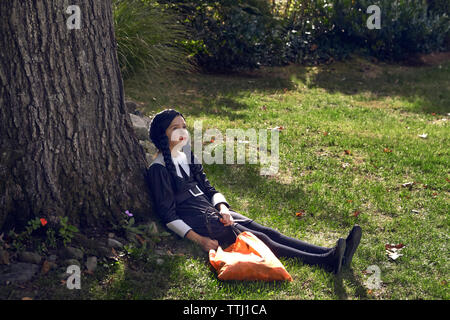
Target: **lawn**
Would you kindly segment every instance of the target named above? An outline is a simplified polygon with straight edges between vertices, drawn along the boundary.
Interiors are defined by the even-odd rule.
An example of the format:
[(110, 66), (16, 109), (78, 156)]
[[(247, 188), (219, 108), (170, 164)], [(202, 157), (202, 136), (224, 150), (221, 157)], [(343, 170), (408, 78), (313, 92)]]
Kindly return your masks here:
[[(171, 261), (169, 290), (158, 298), (232, 299), (448, 299), (449, 249), (449, 162), (450, 62), (411, 67), (370, 62), (359, 58), (350, 61), (311, 67), (294, 65), (276, 68), (268, 68), (243, 75), (193, 75), (162, 83), (149, 83), (139, 77), (126, 83), (126, 94), (144, 104), (144, 110), (148, 115), (170, 106), (186, 115), (188, 127), (193, 128), (194, 121), (203, 120), (203, 128), (217, 128), (224, 134), (227, 128), (264, 129), (282, 126), (279, 136), (279, 173), (272, 177), (260, 176), (258, 164), (220, 164), (204, 165), (211, 183), (225, 195), (234, 210), (287, 234), (319, 245), (333, 246), (338, 237), (345, 237), (353, 224), (358, 223), (363, 227), (363, 237), (351, 270), (337, 277), (322, 270), (291, 260), (282, 260), (295, 280), (290, 284), (238, 283), (223, 283), (215, 278), (203, 256)], [(371, 275), (364, 271), (371, 265), (377, 265), (381, 271), (382, 288), (369, 290), (364, 285)], [(393, 261), (385, 254), (386, 243), (404, 244), (401, 257)], [(301, 217), (295, 215), (300, 211), (305, 214)]]
[[(449, 248), (449, 192), (450, 180), (449, 163), (450, 61), (424, 66), (405, 66), (376, 63), (356, 57), (349, 61), (309, 67), (296, 65), (266, 68), (253, 72), (226, 75), (196, 74), (177, 76), (158, 81), (143, 75), (125, 81), (125, 93), (131, 99), (141, 102), (141, 112), (151, 115), (165, 108), (175, 108), (184, 114), (191, 133), (195, 121), (202, 120), (203, 129), (216, 128), (224, 134), (227, 128), (266, 129), (281, 126), (279, 133), (279, 172), (273, 176), (259, 175), (260, 164), (219, 164), (203, 165), (209, 180), (227, 199), (233, 209), (283, 233), (322, 246), (333, 246), (339, 237), (346, 237), (354, 223), (361, 225), (363, 234), (360, 246), (353, 259), (352, 269), (336, 276), (320, 268), (307, 265), (293, 259), (281, 259), (294, 281), (288, 283), (240, 282), (221, 282), (210, 268), (206, 253), (187, 240), (182, 240), (174, 236), (164, 237), (166, 253), (147, 252), (134, 248), (122, 259), (101, 267), (97, 276), (87, 281), (80, 292), (47, 291), (41, 298), (55, 297), (95, 299), (449, 299)], [(366, 282), (373, 276), (365, 269), (374, 264), (380, 269), (381, 286), (370, 290)], [(393, 261), (386, 255), (385, 244), (404, 244), (400, 257)], [(51, 285), (49, 280), (40, 279), (39, 286)]]

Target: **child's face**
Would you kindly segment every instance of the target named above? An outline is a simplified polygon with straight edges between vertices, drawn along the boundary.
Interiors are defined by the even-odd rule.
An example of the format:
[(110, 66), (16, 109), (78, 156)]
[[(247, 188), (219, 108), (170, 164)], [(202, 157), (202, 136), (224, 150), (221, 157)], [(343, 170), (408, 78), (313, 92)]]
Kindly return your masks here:
[(186, 129), (186, 123), (182, 116), (179, 115), (174, 118), (169, 126), (166, 130), (166, 134), (169, 140), (169, 147), (171, 150), (176, 146), (181, 149), (184, 145), (186, 145), (189, 135), (188, 131)]

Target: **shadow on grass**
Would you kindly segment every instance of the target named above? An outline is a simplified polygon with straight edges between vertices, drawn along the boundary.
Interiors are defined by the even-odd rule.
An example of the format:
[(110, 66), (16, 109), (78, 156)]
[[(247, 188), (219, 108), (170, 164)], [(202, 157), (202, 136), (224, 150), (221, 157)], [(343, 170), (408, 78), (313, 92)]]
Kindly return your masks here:
[[(244, 197), (249, 200), (248, 205), (246, 209), (249, 213), (253, 212), (253, 216), (248, 218), (254, 218), (256, 222), (266, 216), (279, 216), (273, 221), (279, 221), (290, 224), (293, 229), (300, 226), (300, 221), (295, 215), (297, 208), (310, 208), (312, 203), (315, 207), (321, 208), (320, 213), (312, 213), (311, 211), (306, 219), (314, 219), (315, 222), (324, 221), (336, 228), (347, 228), (353, 225), (355, 219), (350, 219), (345, 215), (337, 214), (342, 210), (337, 208), (334, 204), (327, 201), (322, 197), (313, 197), (305, 192), (302, 182), (292, 183), (282, 183), (277, 178), (260, 175), (260, 165), (248, 165), (228, 164), (226, 165), (204, 165), (205, 173), (211, 171), (219, 182), (214, 184), (217, 190), (222, 190), (222, 193), (232, 193), (240, 198)], [(241, 208), (231, 208), (238, 213), (243, 214)], [(277, 229), (276, 225), (268, 226), (266, 227), (271, 227)], [(226, 188), (230, 191), (225, 192)]]
[(294, 64), (284, 67), (271, 67), (239, 74), (184, 74), (168, 75), (167, 79), (159, 80), (152, 79), (150, 75), (138, 75), (124, 84), (127, 95), (142, 102), (142, 111), (148, 115), (166, 108), (174, 108), (186, 114), (197, 117), (210, 114), (233, 121), (240, 119), (245, 120), (245, 116), (238, 111), (247, 109), (249, 105), (239, 102), (239, 98), (247, 96), (251, 93), (260, 93), (266, 95), (287, 93), (303, 87), (310, 89), (321, 88), (330, 93), (341, 93), (347, 95), (359, 95), (358, 99), (363, 102), (389, 97), (400, 97), (411, 105), (402, 107), (406, 111), (421, 113), (433, 113), (447, 114), (450, 103), (449, 87), (450, 83), (448, 76), (450, 69), (450, 61), (445, 59), (434, 65), (408, 66), (392, 65), (380, 62), (374, 63), (358, 57), (348, 61), (310, 67)]
[(246, 117), (236, 112), (249, 108), (246, 104), (238, 101), (239, 97), (255, 91), (267, 94), (280, 93), (286, 90), (295, 90), (295, 84), (291, 80), (278, 77), (270, 77), (247, 74), (235, 75), (186, 74), (168, 75), (166, 79), (159, 81), (152, 79), (150, 75), (141, 74), (125, 82), (125, 89), (128, 96), (142, 103), (141, 111), (146, 114), (156, 113), (166, 108), (174, 108), (187, 115), (198, 117), (204, 115), (216, 115), (232, 121)]
[(334, 281), (334, 285), (333, 289), (335, 294), (337, 295), (339, 299), (344, 300), (348, 299), (349, 297), (344, 287), (343, 282), (344, 279), (348, 281), (350, 285), (355, 288), (355, 292), (354, 297), (361, 299), (368, 299), (367, 290), (355, 276), (354, 270), (346, 270), (342, 271), (339, 275), (335, 277)]
[(412, 106), (407, 109), (417, 113), (433, 113), (447, 114), (450, 103), (450, 97), (449, 93), (450, 81), (448, 75), (450, 71), (450, 52), (447, 58), (432, 65), (409, 66), (393, 65), (379, 62), (375, 63), (359, 58), (355, 58), (350, 61), (335, 63), (331, 65), (320, 65), (308, 72), (306, 67), (293, 65), (283, 70), (283, 77), (305, 84), (308, 89), (321, 88), (330, 93), (341, 93), (347, 95), (364, 95), (364, 99), (369, 100), (391, 97), (400, 97), (408, 101)]

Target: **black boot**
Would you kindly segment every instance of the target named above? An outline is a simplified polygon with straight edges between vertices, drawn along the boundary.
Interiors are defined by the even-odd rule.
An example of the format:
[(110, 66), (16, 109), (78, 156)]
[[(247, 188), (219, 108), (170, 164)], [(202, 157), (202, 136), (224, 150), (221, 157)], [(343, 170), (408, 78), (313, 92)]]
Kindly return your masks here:
[(352, 258), (360, 242), (362, 234), (362, 230), (360, 226), (359, 225), (355, 225), (350, 232), (346, 240), (345, 241), (346, 243), (346, 247), (342, 264), (344, 265), (342, 266), (348, 268), (351, 264)]
[(339, 238), (335, 247), (334, 247), (332, 252), (328, 256), (328, 260), (326, 269), (336, 274), (338, 274), (341, 272), (342, 262), (344, 255), (346, 246), (346, 242), (344, 238)]
[(335, 274), (339, 274), (341, 270), (342, 263), (342, 259), (343, 260), (346, 248), (346, 242), (343, 238), (339, 238), (339, 239), (337, 243), (336, 252), (337, 259), (336, 264), (334, 271)]

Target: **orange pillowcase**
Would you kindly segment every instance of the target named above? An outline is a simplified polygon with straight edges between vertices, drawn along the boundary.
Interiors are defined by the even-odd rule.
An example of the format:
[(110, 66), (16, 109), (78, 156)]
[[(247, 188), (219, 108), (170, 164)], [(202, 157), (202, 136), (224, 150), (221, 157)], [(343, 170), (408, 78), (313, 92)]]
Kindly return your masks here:
[(265, 244), (252, 233), (246, 231), (239, 234), (234, 244), (223, 250), (220, 246), (217, 251), (213, 250), (209, 250), (209, 261), (218, 273), (219, 280), (252, 280), (275, 281), (285, 280), (292, 281), (292, 278), (278, 259)]

